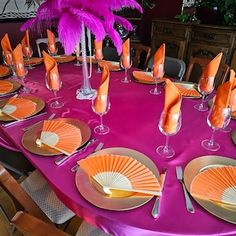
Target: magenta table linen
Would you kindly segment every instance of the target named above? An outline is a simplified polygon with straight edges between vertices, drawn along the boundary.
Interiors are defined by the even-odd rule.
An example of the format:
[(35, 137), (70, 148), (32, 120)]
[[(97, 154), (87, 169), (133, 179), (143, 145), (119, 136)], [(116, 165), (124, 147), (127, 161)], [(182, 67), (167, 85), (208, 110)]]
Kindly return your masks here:
[[(8, 128), (2, 128), (2, 131), (17, 148), (22, 151), (38, 170), (44, 175), (63, 202), (75, 212), (90, 223), (96, 225), (105, 231), (118, 236), (145, 236), (178, 235), (236, 235), (236, 226), (215, 217), (206, 211), (193, 200), (196, 213), (192, 214), (186, 211), (182, 187), (177, 180), (175, 174), (175, 166), (180, 165), (185, 167), (188, 162), (197, 157), (205, 155), (219, 155), (236, 158), (236, 147), (231, 140), (230, 133), (216, 132), (216, 139), (221, 145), (220, 150), (215, 153), (204, 150), (200, 144), (203, 139), (210, 137), (211, 131), (206, 122), (208, 112), (200, 112), (194, 109), (194, 105), (201, 101), (183, 98), (182, 107), (182, 126), (178, 134), (170, 138), (170, 144), (176, 151), (175, 157), (170, 160), (166, 160), (157, 155), (155, 151), (158, 146), (164, 144), (165, 138), (160, 132), (157, 125), (164, 104), (164, 93), (158, 96), (150, 95), (149, 90), (154, 85), (146, 85), (133, 82), (126, 84), (120, 82), (125, 72), (111, 72), (109, 97), (110, 95), (111, 109), (104, 117), (104, 123), (110, 127), (110, 133), (104, 136), (100, 136), (93, 133), (92, 136), (105, 143), (104, 148), (115, 147), (125, 147), (137, 150), (147, 155), (157, 166), (160, 172), (167, 168), (168, 174), (163, 195), (161, 201), (159, 218), (153, 219), (151, 215), (154, 199), (137, 209), (117, 212), (98, 208), (84, 199), (77, 190), (75, 184), (75, 174), (69, 171), (79, 158), (83, 158), (93, 150), (94, 146), (89, 148), (85, 153), (76, 156), (59, 167), (54, 164), (55, 157), (47, 157), (31, 154), (21, 146), (21, 138), (23, 134), (22, 128), (35, 122), (38, 120), (30, 120)], [(92, 130), (99, 123), (99, 117), (91, 110), (91, 101), (83, 101), (75, 99), (76, 90), (81, 86), (82, 80), (81, 68), (75, 67), (70, 63), (59, 65), (59, 70), (63, 84), (61, 90), (58, 94), (65, 103), (64, 108), (53, 110), (47, 105), (48, 114), (44, 118), (49, 117), (50, 113), (56, 112), (57, 117), (77, 118), (88, 123)], [(53, 94), (46, 89), (44, 79), (44, 66), (40, 66), (30, 71), (27, 77), (28, 85), (34, 88), (34, 95), (42, 97), (46, 102), (53, 98)], [(100, 80), (101, 75), (94, 72), (91, 81), (93, 88), (97, 88)], [(234, 129), (236, 125), (236, 121), (232, 120), (229, 126)]]

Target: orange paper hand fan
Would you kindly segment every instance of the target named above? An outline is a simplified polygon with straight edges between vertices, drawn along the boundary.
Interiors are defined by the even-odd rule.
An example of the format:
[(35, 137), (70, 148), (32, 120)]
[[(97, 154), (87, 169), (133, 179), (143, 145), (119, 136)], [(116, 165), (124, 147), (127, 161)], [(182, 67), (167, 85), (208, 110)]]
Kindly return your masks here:
[(143, 193), (151, 195), (160, 195), (160, 184), (157, 179), (155, 175), (145, 166), (133, 158), (132, 157), (116, 155), (108, 154), (91, 157), (80, 161), (78, 163), (82, 169), (86, 172), (93, 182), (95, 181), (95, 188), (97, 183), (101, 185), (104, 193), (111, 194), (111, 190), (117, 190), (135, 192)]
[(0, 94), (5, 94), (9, 92), (13, 89), (13, 84), (11, 82), (2, 80), (1, 82), (0, 80)]
[(82, 138), (80, 129), (79, 128), (75, 126), (62, 121), (52, 120), (53, 121), (48, 120), (44, 121), (43, 128), (39, 139), (35, 140), (38, 146), (42, 146), (42, 144), (44, 144), (67, 155), (71, 155), (80, 146), (82, 142)]
[(190, 191), (192, 195), (201, 199), (210, 200), (227, 204), (234, 205), (236, 206), (236, 166), (226, 166), (222, 167), (218, 167), (209, 169), (197, 175), (193, 180), (191, 184)]
[(35, 112), (36, 108), (36, 104), (32, 101), (28, 99), (20, 97), (11, 97), (5, 105), (1, 110), (1, 112), (17, 120), (20, 120), (30, 116)]

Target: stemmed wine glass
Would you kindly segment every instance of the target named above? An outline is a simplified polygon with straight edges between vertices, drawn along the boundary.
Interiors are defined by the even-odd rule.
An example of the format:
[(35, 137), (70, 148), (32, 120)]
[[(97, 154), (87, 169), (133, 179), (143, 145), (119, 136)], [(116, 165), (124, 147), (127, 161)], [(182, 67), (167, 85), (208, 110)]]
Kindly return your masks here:
[(158, 88), (158, 80), (162, 78), (163, 78), (164, 74), (164, 66), (163, 64), (159, 64), (158, 66), (158, 70), (157, 73), (154, 73), (154, 68), (153, 71), (153, 78), (155, 82), (155, 86), (154, 88), (150, 90), (150, 93), (154, 95), (158, 95), (162, 93), (161, 92), (160, 88)]
[(20, 91), (22, 93), (30, 93), (30, 89), (29, 88), (25, 86), (25, 78), (28, 73), (28, 70), (25, 68), (24, 63), (22, 63), (18, 62), (20, 63), (15, 63), (14, 66), (16, 74), (17, 75), (15, 76), (21, 80), (22, 88)]
[(48, 51), (49, 55), (53, 57), (57, 56), (58, 48), (57, 48), (55, 43), (54, 43), (49, 44), (48, 42)]
[(128, 69), (130, 69), (132, 65), (132, 63), (131, 56), (129, 55), (127, 56), (121, 56), (120, 63), (121, 67), (125, 70), (125, 77), (120, 81), (123, 83), (128, 83), (132, 81), (128, 78)]
[(208, 115), (207, 119), (207, 123), (212, 129), (212, 134), (210, 139), (203, 140), (201, 143), (202, 147), (203, 147), (208, 150), (212, 151), (216, 151), (219, 150), (220, 146), (215, 140), (215, 131), (222, 129), (224, 129), (229, 124), (231, 117), (231, 113), (230, 108), (217, 108), (213, 105)]
[[(156, 150), (157, 153), (161, 156), (166, 158), (170, 158), (174, 156), (175, 154), (175, 152), (173, 148), (169, 146), (169, 137), (174, 135), (180, 130), (182, 122), (181, 112), (177, 113), (174, 114), (163, 111), (160, 118), (158, 126), (161, 133), (165, 135), (166, 136), (166, 140), (165, 145), (159, 146)], [(168, 123), (165, 122), (168, 121)]]
[(94, 128), (94, 132), (100, 135), (104, 135), (108, 133), (109, 133), (110, 129), (109, 127), (103, 124), (103, 115), (105, 115), (110, 109), (110, 104), (109, 97), (105, 95), (97, 95), (97, 97), (93, 100), (92, 101), (92, 110), (97, 114), (100, 116), (100, 125), (99, 125)]
[(209, 95), (214, 89), (214, 78), (212, 77), (208, 77), (210, 78), (201, 78), (198, 85), (198, 89), (200, 92), (202, 96), (202, 99), (200, 104), (197, 104), (193, 107), (196, 109), (200, 111), (206, 111), (208, 110), (208, 106), (205, 101), (206, 94), (207, 95)]
[(3, 60), (5, 65), (9, 67), (12, 72), (13, 73), (12, 78), (16, 78), (15, 67), (14, 69), (14, 64), (12, 56), (12, 53), (11, 52), (7, 53), (2, 52), (4, 53), (2, 53), (3, 57)]
[(25, 46), (22, 48), (23, 54), (23, 55), (26, 59), (26, 60), (28, 63), (28, 69), (34, 69), (34, 68), (30, 63), (30, 59), (31, 59), (33, 55), (33, 51), (31, 47), (29, 46)]
[(51, 107), (56, 109), (60, 108), (64, 106), (64, 103), (58, 100), (57, 92), (61, 89), (62, 83), (62, 82), (59, 75), (56, 73), (55, 73), (48, 75), (46, 74), (45, 80), (46, 82), (46, 87), (51, 91), (54, 93), (55, 101), (53, 101), (50, 105)]

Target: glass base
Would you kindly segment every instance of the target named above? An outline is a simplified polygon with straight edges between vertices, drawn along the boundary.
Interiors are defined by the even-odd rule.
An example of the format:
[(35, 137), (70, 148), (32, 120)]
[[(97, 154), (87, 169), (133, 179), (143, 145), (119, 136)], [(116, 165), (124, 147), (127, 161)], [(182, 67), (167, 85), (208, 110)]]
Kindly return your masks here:
[(52, 108), (56, 109), (60, 108), (64, 106), (64, 103), (63, 102), (55, 101), (51, 103), (50, 106)]
[(213, 141), (213, 142), (209, 139), (205, 139), (207, 140), (203, 140), (201, 143), (202, 147), (206, 149), (206, 150), (215, 151), (219, 150), (220, 148), (220, 146), (217, 142)]
[(26, 67), (30, 70), (34, 69), (36, 67), (31, 66), (33, 65), (29, 65)]
[(81, 66), (82, 64), (78, 61), (73, 65), (76, 66)]
[(201, 104), (197, 104), (193, 107), (199, 111), (205, 111), (209, 110), (209, 109), (208, 105), (204, 103), (199, 103)]
[(228, 126), (219, 130), (222, 132), (227, 133), (228, 133), (232, 131), (232, 128)]
[(150, 90), (150, 94), (157, 95), (161, 94), (161, 91), (159, 89), (155, 87), (156, 88), (154, 88)]
[(28, 94), (32, 91), (30, 89), (26, 87), (22, 87), (20, 90), (20, 93), (22, 93)]
[(91, 89), (81, 88), (77, 90), (76, 93), (76, 98), (80, 100), (92, 100), (96, 97), (97, 93), (98, 92), (94, 89)]
[(108, 126), (103, 125), (99, 125), (94, 128), (94, 132), (100, 135), (104, 135), (108, 133), (109, 133), (110, 129)]
[(121, 82), (124, 83), (130, 83), (132, 81), (126, 77), (127, 78), (122, 79)]
[(163, 146), (159, 146), (156, 150), (157, 154), (158, 154), (163, 157), (168, 158), (170, 158), (174, 156), (175, 155), (175, 151), (169, 146), (161, 145)]

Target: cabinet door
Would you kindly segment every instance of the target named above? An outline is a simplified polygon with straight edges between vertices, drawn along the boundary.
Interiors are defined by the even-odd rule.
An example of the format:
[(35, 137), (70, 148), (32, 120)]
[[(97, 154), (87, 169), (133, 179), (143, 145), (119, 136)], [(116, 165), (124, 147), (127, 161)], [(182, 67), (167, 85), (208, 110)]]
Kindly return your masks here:
[(231, 66), (236, 72), (236, 49), (234, 49), (234, 51), (231, 62)]

